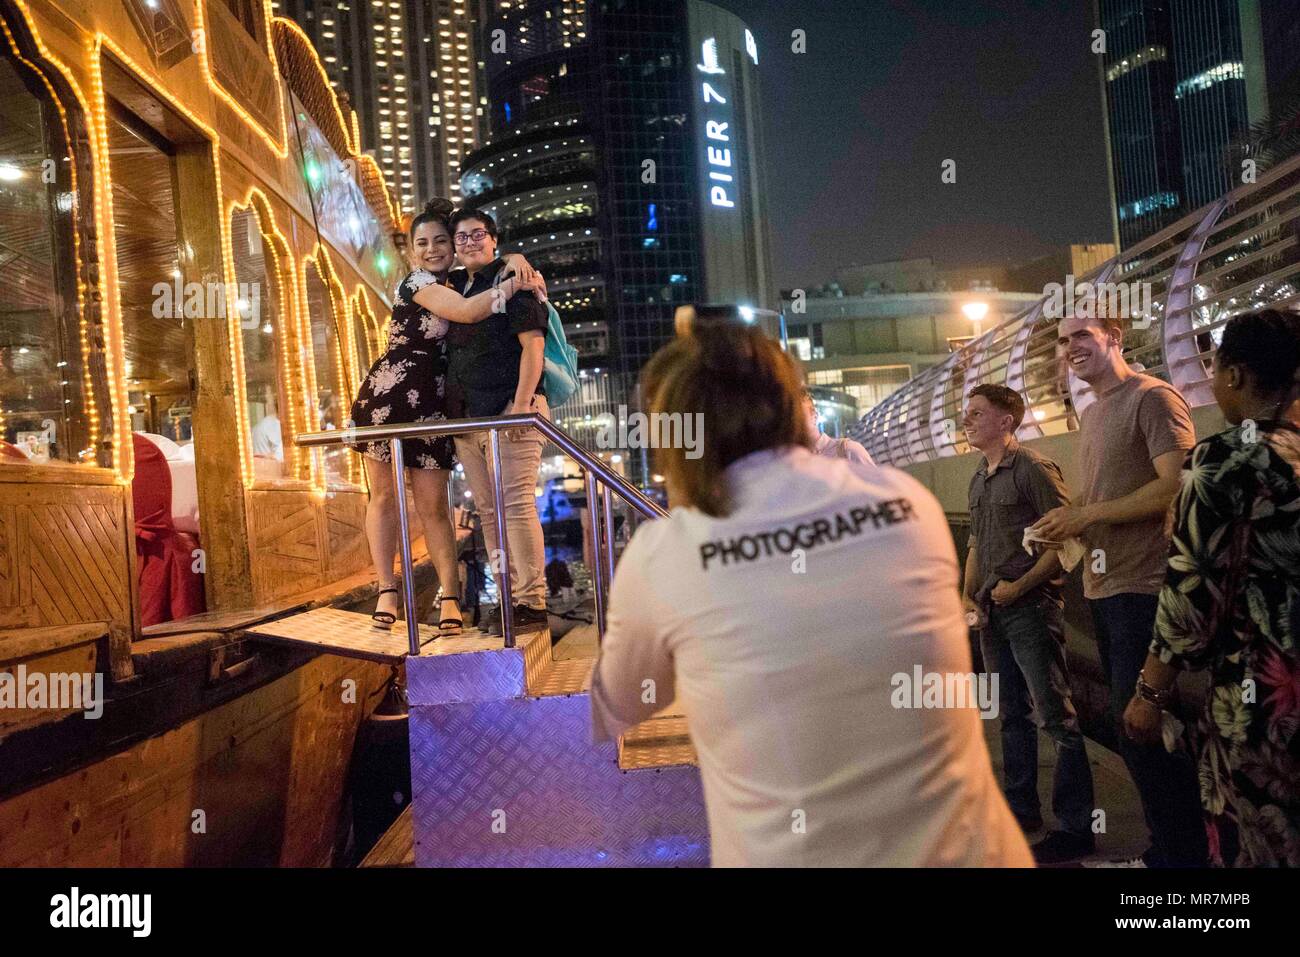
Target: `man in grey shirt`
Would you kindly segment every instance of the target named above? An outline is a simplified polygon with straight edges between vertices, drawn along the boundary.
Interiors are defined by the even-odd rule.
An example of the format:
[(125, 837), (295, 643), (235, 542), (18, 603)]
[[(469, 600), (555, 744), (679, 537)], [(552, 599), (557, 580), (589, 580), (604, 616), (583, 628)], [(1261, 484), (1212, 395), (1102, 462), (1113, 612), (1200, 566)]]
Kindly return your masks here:
[(1111, 710), (1121, 754), (1137, 788), (1151, 835), (1151, 847), (1138, 859), (1115, 863), (1122, 866), (1206, 867), (1208, 853), (1196, 767), (1187, 755), (1130, 740), (1123, 731), (1122, 713), (1136, 686), (1153, 636), (1158, 599), (1168, 561), (1171, 526), (1170, 505), (1179, 488), (1182, 462), (1196, 440), (1189, 410), (1178, 390), (1157, 378), (1130, 370), (1122, 355), (1123, 321), (1117, 318), (1069, 316), (1060, 321), (1057, 342), (1074, 374), (1090, 386), (1095, 399), (1081, 411), (1079, 444), (1084, 487), (1078, 504), (1054, 509), (1034, 527), (1044, 538), (1057, 542), (1079, 536), (1085, 547), (1083, 582), (1095, 628), (1101, 662), (1108, 679)]
[(1024, 529), (1069, 500), (1059, 467), (1049, 459), (1019, 444), (1015, 436), (1026, 412), (1022, 396), (1004, 386), (985, 384), (971, 390), (963, 423), (969, 443), (985, 456), (970, 482), (969, 503), (972, 525), (963, 586), (963, 604), (981, 620), (981, 646), (986, 670), (998, 676), (1005, 793), (1014, 815), (1026, 831), (1038, 830), (1042, 822), (1037, 784), (1038, 760), (1037, 734), (1031, 716), (1052, 740), (1057, 754), (1052, 793), (1053, 811), (1060, 825), (1030, 849), (1039, 863), (1059, 863), (1087, 855), (1096, 848), (1091, 828), (1094, 797), (1092, 776), (1069, 685), (1060, 588), (1062, 573), (1056, 553), (1047, 549), (1035, 559), (1022, 546)]

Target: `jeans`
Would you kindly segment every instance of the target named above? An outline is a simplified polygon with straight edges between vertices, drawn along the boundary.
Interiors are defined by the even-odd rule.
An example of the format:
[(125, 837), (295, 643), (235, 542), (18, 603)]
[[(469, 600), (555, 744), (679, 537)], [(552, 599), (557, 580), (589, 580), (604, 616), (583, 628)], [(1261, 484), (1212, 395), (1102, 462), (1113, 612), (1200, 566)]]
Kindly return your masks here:
[[(513, 603), (541, 610), (546, 608), (545, 545), (536, 504), (535, 488), (537, 484), (544, 438), (537, 430), (529, 428), (511, 433), (499, 432), (506, 533), (508, 542)], [(479, 512), (490, 563), (495, 575), (500, 571), (499, 552), (489, 434), (485, 432), (456, 437), (456, 450)], [(550, 409), (544, 396), (534, 396), (532, 410), (547, 416)]]
[(1031, 716), (1054, 743), (1057, 757), (1052, 790), (1052, 809), (1063, 830), (1090, 839), (1094, 806), (1093, 779), (1070, 690), (1064, 644), (1063, 614), (1059, 603), (1049, 598), (1036, 597), (1008, 606), (991, 606), (988, 625), (981, 631), (981, 649), (987, 671), (998, 673), (999, 701), (1004, 769), (1004, 791), (1011, 809), (1020, 817), (1039, 817), (1037, 730)]
[(1201, 809), (1196, 763), (1185, 753), (1170, 754), (1162, 744), (1142, 745), (1131, 741), (1123, 731), (1122, 714), (1131, 698), (1152, 638), (1157, 608), (1157, 595), (1126, 593), (1089, 601), (1102, 666), (1109, 685), (1110, 713), (1117, 730), (1120, 752), (1138, 791), (1153, 846), (1144, 857), (1149, 867), (1202, 867), (1207, 865), (1207, 841)]

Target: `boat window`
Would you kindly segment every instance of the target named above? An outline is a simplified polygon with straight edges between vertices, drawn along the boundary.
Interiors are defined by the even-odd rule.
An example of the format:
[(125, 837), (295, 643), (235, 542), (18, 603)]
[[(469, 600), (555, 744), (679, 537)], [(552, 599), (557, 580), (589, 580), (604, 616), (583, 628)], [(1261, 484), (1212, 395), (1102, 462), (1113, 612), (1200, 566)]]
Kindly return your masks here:
[(226, 288), (220, 277), (182, 272), (175, 214), (171, 157), (115, 115), (107, 120), (118, 288), (124, 340), (124, 364), (132, 432), (163, 436), (183, 449), (192, 444), (192, 345), (195, 323), (225, 320)]
[(241, 329), (248, 424), (251, 435), (255, 479), (273, 480), (291, 474), (286, 460), (284, 435), (289, 431), (281, 414), (288, 411), (286, 384), (282, 382), (283, 354), (283, 325), (282, 288), (277, 270), (272, 237), (263, 233), (258, 216), (252, 209), (238, 209), (233, 213), (231, 223), (231, 243), (238, 295), (237, 305)]
[[(96, 444), (86, 398), (85, 379), (88, 364), (81, 338), (81, 306), (76, 285), (75, 214), (80, 201), (74, 197), (72, 167), (59, 110), (40, 77), (12, 57), (7, 46), (0, 41), (0, 229), (0, 466), (31, 464), (44, 465), (97, 464)], [(108, 410), (100, 409), (95, 421), (108, 425)]]
[[(346, 385), (346, 372), (342, 353), (340, 331), (346, 319), (337, 314), (318, 261), (308, 261), (305, 267), (307, 300), (316, 386), (315, 427), (322, 430), (342, 428), (348, 417), (352, 397)], [(352, 481), (350, 454), (343, 446), (327, 446), (323, 452), (328, 482), (339, 483)]]

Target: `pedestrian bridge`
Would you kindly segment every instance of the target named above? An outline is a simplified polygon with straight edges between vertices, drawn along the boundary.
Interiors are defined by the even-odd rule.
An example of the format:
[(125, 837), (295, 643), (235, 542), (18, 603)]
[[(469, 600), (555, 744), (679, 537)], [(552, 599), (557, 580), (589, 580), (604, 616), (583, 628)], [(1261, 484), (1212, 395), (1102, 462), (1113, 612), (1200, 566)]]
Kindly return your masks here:
[[(1262, 307), (1294, 309), (1300, 305), (1300, 158), (1298, 154), (1126, 251), (1075, 282), (1076, 291), (1085, 281), (1111, 291), (1121, 286), (1129, 306), (1123, 352), (1132, 367), (1175, 384), (1191, 406), (1198, 437), (1206, 437), (1226, 427), (1210, 388), (1210, 363), (1225, 324), (1236, 314)], [(1011, 387), (1024, 397), (1027, 412), (1017, 438), (1058, 462), (1072, 491), (1081, 487), (1077, 445), (1078, 414), (1094, 399), (1090, 391), (1057, 356), (1053, 288), (1035, 304), (984, 333), (941, 363), (923, 371), (867, 413), (852, 432), (877, 461), (905, 469), (932, 490), (948, 514), (960, 556), (964, 558), (969, 520), (966, 489), (979, 460), (966, 443), (960, 426), (965, 398), (976, 385), (988, 383)], [(1067, 589), (1067, 632), (1077, 696), (1091, 735), (1104, 741), (1111, 737), (1104, 721), (1105, 689), (1076, 570)], [(1199, 696), (1184, 677), (1190, 707)]]

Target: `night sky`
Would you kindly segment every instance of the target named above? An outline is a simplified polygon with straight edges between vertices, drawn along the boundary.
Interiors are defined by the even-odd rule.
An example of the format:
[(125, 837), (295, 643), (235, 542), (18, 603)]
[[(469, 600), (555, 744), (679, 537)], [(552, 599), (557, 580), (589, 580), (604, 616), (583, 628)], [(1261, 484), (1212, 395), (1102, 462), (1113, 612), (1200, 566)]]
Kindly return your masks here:
[[(766, 179), (776, 278), (781, 288), (808, 287), (830, 279), (837, 266), (928, 255), (943, 265), (1025, 261), (1072, 242), (1111, 241), (1101, 96), (1091, 40), (1091, 1), (1075, 0), (711, 0), (745, 19), (758, 43), (765, 127)], [(957, 160), (956, 184), (940, 183), (941, 163), (946, 157)], [(791, 30), (807, 30), (807, 53), (791, 53)]]

